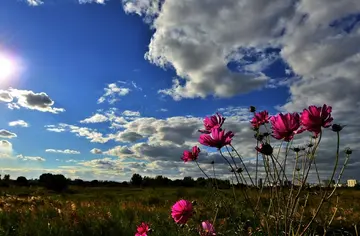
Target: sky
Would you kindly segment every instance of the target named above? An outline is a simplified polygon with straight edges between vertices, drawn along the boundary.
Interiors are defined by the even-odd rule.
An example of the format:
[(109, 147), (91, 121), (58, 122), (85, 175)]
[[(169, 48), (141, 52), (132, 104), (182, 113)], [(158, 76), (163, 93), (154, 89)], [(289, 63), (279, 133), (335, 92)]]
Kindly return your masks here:
[[(356, 0), (221, 0), (0, 0), (0, 163), (2, 174), (37, 178), (43, 172), (60, 173), (70, 178), (128, 181), (133, 173), (149, 176), (164, 175), (174, 179), (186, 176), (198, 177), (203, 176), (194, 163), (183, 163), (180, 159), (183, 151), (197, 144), (203, 117), (219, 112), (227, 118), (225, 128), (235, 132), (233, 143), (249, 165), (253, 165), (256, 145), (249, 122), (251, 115), (247, 109), (251, 105), (274, 114), (281, 112), (299, 112), (311, 105), (321, 106), (325, 103), (333, 107), (334, 122), (347, 125), (341, 133), (341, 148), (351, 147), (354, 153), (343, 178), (360, 178), (358, 154), (359, 147), (360, 85), (360, 2)], [(329, 176), (334, 164), (336, 134), (326, 130), (318, 156), (318, 164), (322, 178)], [(230, 176), (229, 169), (214, 150), (200, 146), (202, 153), (199, 160), (205, 171), (212, 171), (210, 163), (215, 157), (217, 175), (226, 179)], [(293, 143), (301, 145), (307, 143), (310, 133), (305, 133)], [(342, 153), (340, 161), (345, 160)]]

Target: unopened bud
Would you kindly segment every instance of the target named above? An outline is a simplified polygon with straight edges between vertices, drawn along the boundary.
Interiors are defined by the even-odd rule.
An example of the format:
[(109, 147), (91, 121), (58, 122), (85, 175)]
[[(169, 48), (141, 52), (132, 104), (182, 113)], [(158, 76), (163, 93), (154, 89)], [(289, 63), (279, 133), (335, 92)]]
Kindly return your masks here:
[(211, 162), (212, 166), (215, 162), (213, 161)]
[(352, 150), (350, 148), (346, 148), (345, 151), (345, 152), (347, 155), (351, 155), (352, 154)]
[(249, 109), (250, 112), (255, 112), (256, 110), (257, 109), (253, 106), (250, 106)]
[(238, 173), (242, 173), (243, 171), (243, 169), (242, 168), (238, 168), (236, 172)]
[(193, 206), (196, 206), (197, 205), (197, 201), (195, 200), (191, 202)]
[(340, 124), (333, 124), (331, 129), (333, 129), (331, 130), (335, 132), (339, 132), (346, 126), (341, 126)]
[(294, 148), (293, 147), (293, 151), (296, 153), (300, 152), (300, 148), (298, 147)]

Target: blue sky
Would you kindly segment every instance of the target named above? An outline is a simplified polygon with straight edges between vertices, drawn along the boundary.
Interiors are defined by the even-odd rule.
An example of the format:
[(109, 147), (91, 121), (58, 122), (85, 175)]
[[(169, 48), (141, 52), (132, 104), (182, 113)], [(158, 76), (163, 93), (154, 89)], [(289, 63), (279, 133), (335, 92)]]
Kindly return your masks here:
[[(285, 0), (262, 4), (260, 0), (241, 6), (231, 1), (210, 1), (206, 4), (194, 0), (178, 3), (173, 0), (161, 1), (163, 7), (158, 9), (158, 0), (128, 0), (90, 1), (84, 5), (75, 0), (22, 1), (2, 0), (0, 4), (0, 56), (11, 58), (16, 68), (15, 72), (0, 81), (1, 97), (1, 129), (14, 133), (17, 137), (1, 136), (12, 144), (4, 143), (1, 165), (4, 171), (16, 176), (36, 177), (44, 171), (63, 173), (70, 177), (127, 180), (135, 171), (145, 175), (167, 174), (171, 176), (198, 175), (195, 169), (186, 174), (184, 164), (178, 161), (184, 148), (191, 147), (197, 140), (196, 127), (201, 128), (201, 118), (220, 110), (229, 116), (229, 127), (238, 124), (249, 138), (246, 144), (240, 145), (245, 156), (252, 156), (249, 152), (253, 147), (248, 122), (249, 114), (245, 111), (250, 104), (273, 113), (279, 111), (301, 111), (306, 105), (328, 103), (344, 112), (343, 106), (358, 101), (356, 96), (335, 97), (331, 91), (337, 89), (335, 83), (342, 79), (348, 81), (349, 89), (360, 88), (359, 83), (355, 80), (358, 70), (351, 65), (359, 54), (359, 48), (355, 42), (360, 36), (358, 24), (359, 3), (349, 0), (353, 5), (352, 9), (341, 5), (326, 4), (322, 11), (308, 1), (298, 1), (298, 7), (293, 2)], [(29, 126), (22, 125), (10, 126), (8, 122), (24, 120)], [(347, 69), (342, 77), (333, 72), (340, 66)], [(256, 9), (264, 13), (257, 17), (245, 12)], [(306, 13), (309, 19), (301, 24), (298, 19)], [(319, 93), (324, 87), (323, 82), (329, 87), (326, 94)], [(14, 98), (11, 102), (4, 98), (9, 94)], [(165, 155), (164, 147), (174, 151)], [(101, 150), (94, 154), (89, 152), (95, 148)], [(342, 53), (338, 48), (346, 45)], [(220, 9), (228, 9), (223, 14)], [(334, 15), (337, 6), (340, 10)], [(342, 39), (337, 42), (336, 35)], [(125, 115), (132, 112), (134, 116)]]

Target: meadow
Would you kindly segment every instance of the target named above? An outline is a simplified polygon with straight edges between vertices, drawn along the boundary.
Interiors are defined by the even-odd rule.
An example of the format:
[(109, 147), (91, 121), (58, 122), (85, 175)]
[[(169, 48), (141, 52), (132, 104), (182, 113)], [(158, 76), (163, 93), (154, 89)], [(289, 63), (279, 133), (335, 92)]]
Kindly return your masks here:
[[(134, 235), (136, 231), (136, 226), (142, 222), (149, 222), (153, 231), (150, 235), (167, 236), (184, 236), (199, 235), (197, 226), (204, 220), (213, 220), (216, 214), (215, 226), (217, 230), (217, 235), (266, 235), (259, 233), (254, 233), (257, 222), (252, 222), (249, 218), (250, 213), (245, 210), (246, 201), (241, 197), (240, 190), (231, 189), (214, 191), (210, 188), (186, 188), (182, 187), (176, 188), (120, 188), (116, 187), (108, 188), (103, 187), (99, 188), (93, 187), (86, 188), (73, 186), (65, 193), (60, 194), (38, 187), (19, 187), (5, 188), (1, 190), (0, 205), (0, 235), (35, 235), (39, 236), (62, 235), (84, 235), (88, 236), (97, 235), (120, 235), (127, 236)], [(360, 225), (360, 207), (358, 203), (360, 199), (360, 191), (344, 188), (337, 191), (341, 200), (336, 204), (330, 201), (326, 203), (317, 217), (312, 232), (317, 231), (320, 235), (322, 223), (328, 221), (330, 217), (334, 217), (332, 224), (326, 235), (356, 235), (356, 225)], [(196, 201), (194, 216), (188, 221), (188, 226), (180, 227), (173, 221), (170, 214), (172, 205), (180, 199), (186, 199), (190, 201)], [(317, 192), (311, 190), (312, 194), (304, 217), (310, 217), (315, 208), (310, 201), (317, 202)], [(334, 229), (338, 230), (343, 229), (341, 234), (335, 234)], [(336, 197), (331, 201), (336, 201)]]

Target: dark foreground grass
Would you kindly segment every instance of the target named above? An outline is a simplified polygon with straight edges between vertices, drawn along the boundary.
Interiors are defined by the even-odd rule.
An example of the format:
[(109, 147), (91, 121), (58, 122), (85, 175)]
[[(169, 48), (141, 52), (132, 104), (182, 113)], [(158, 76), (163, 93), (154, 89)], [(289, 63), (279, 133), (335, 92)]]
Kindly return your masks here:
[[(0, 235), (16, 235), (43, 236), (59, 235), (70, 236), (74, 235), (85, 236), (113, 235), (128, 236), (134, 235), (136, 225), (144, 221), (149, 222), (154, 230), (152, 235), (175, 236), (187, 236), (198, 235), (196, 227), (204, 220), (212, 220), (217, 213), (215, 225), (219, 235), (248, 235), (244, 229), (245, 221), (249, 219), (254, 229), (257, 223), (249, 218), (250, 212), (246, 211), (246, 202), (239, 197), (235, 201), (231, 190), (220, 193), (207, 189), (187, 188), (159, 188), (155, 189), (109, 188), (79, 188), (71, 189), (71, 193), (63, 194), (56, 194), (37, 188), (14, 188), (1, 191), (0, 204)], [(360, 209), (359, 205), (360, 191), (344, 190), (340, 191), (341, 196), (333, 224), (337, 228), (344, 227), (352, 231), (355, 225), (360, 224)], [(170, 215), (171, 206), (181, 198), (197, 202), (195, 209), (196, 213), (189, 223), (189, 227), (180, 228), (175, 224)], [(319, 225), (328, 218), (335, 209), (333, 203), (328, 204), (316, 220)], [(311, 215), (314, 207), (310, 204), (306, 215)], [(312, 197), (312, 201), (316, 202), (316, 197)]]

